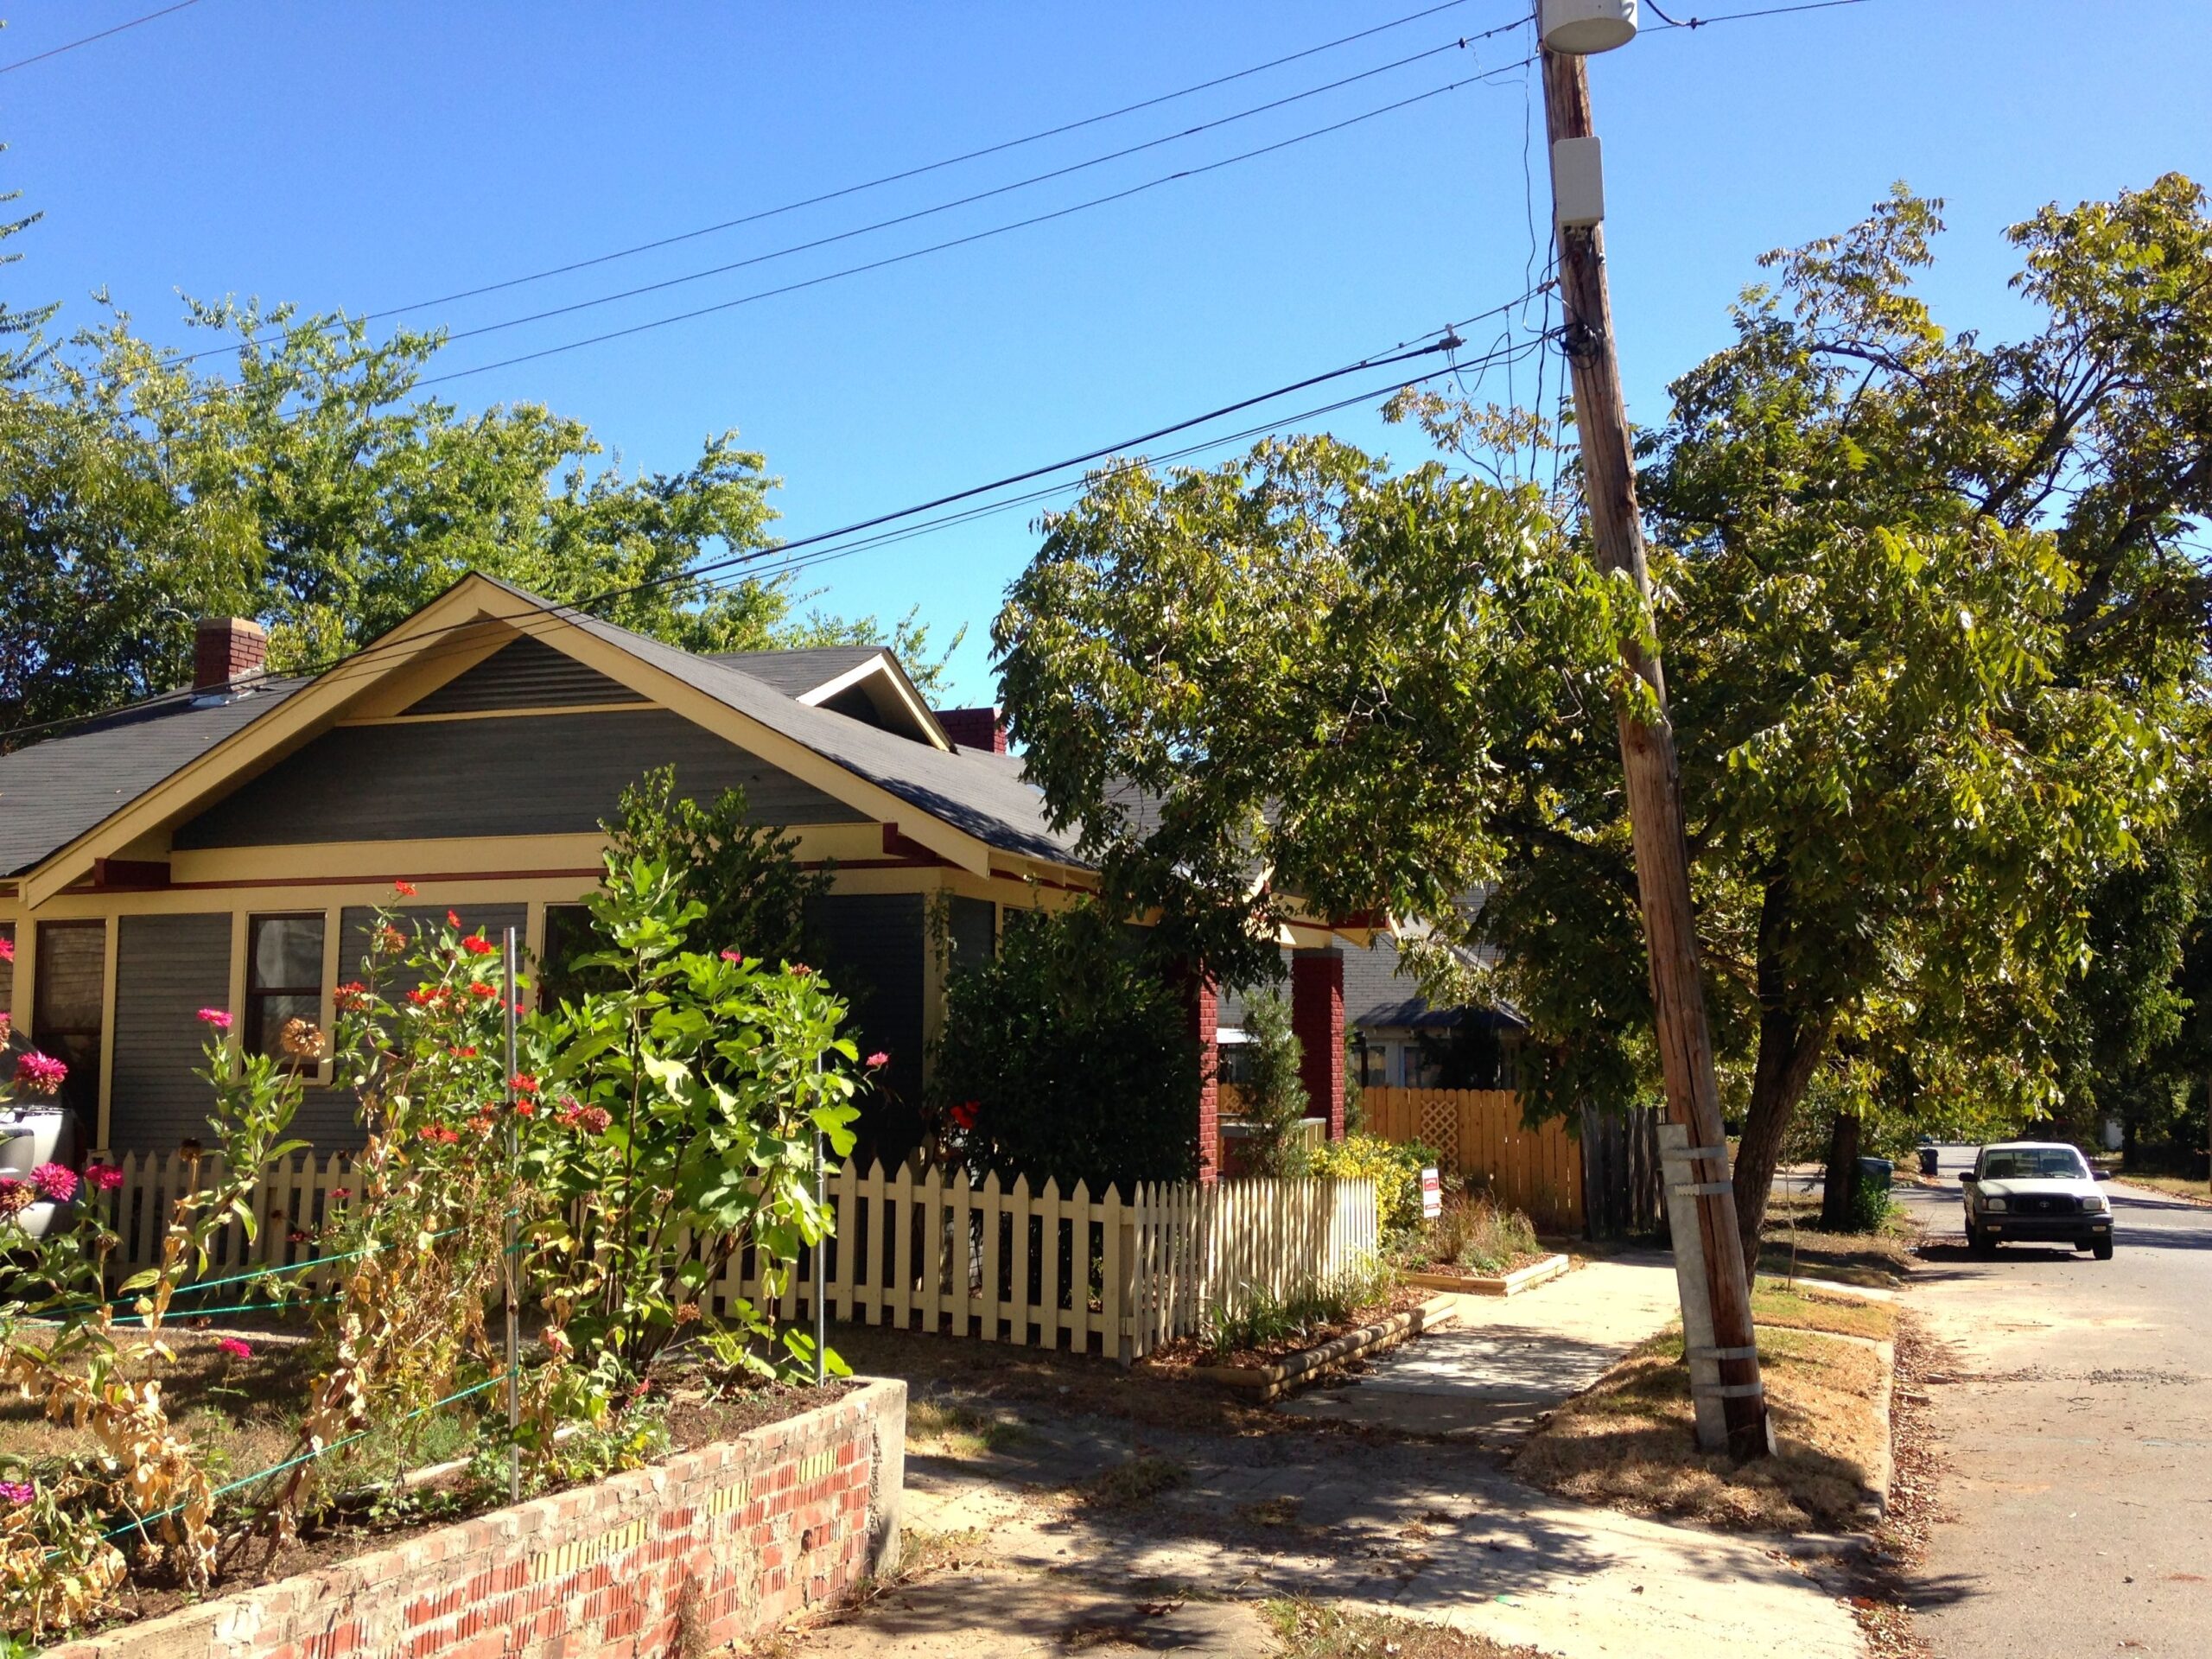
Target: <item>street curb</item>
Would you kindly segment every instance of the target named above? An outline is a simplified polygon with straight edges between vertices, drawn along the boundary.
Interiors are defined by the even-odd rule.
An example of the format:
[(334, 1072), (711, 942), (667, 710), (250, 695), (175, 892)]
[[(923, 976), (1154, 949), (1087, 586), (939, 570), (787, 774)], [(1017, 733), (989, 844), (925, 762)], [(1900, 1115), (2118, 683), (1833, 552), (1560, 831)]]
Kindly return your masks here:
[(1871, 1484), (1873, 1514), (1878, 1520), (1886, 1519), (1894, 1471), (1894, 1434), (1892, 1419), (1894, 1400), (1896, 1356), (1894, 1341), (1885, 1340), (1875, 1344), (1880, 1372), (1874, 1401), (1882, 1433), (1878, 1466)]

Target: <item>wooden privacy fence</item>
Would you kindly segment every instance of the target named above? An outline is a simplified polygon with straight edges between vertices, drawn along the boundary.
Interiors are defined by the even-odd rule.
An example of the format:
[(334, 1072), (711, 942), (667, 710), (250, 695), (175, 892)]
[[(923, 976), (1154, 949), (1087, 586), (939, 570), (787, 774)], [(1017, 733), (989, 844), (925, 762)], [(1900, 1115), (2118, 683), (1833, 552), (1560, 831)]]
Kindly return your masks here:
[[(1288, 1299), (1349, 1274), (1376, 1255), (1379, 1242), (1373, 1181), (1232, 1179), (1212, 1185), (1138, 1185), (1126, 1201), (1114, 1187), (1094, 1198), (1081, 1182), (1064, 1195), (1055, 1182), (970, 1180), (966, 1173), (847, 1166), (829, 1178), (836, 1231), (825, 1247), (826, 1306), (832, 1319), (1020, 1344), (1098, 1351), (1129, 1362), (1245, 1308), (1258, 1296)], [(342, 1154), (295, 1159), (275, 1173), (254, 1200), (259, 1234), (250, 1244), (236, 1224), (214, 1238), (214, 1277), (315, 1262), (315, 1233), (349, 1179)], [(124, 1184), (101, 1199), (123, 1241), (113, 1261), (118, 1276), (156, 1262), (172, 1203), (191, 1177), (175, 1153), (119, 1157)], [(757, 1264), (747, 1251), (711, 1289), (716, 1308), (760, 1294)], [(810, 1255), (780, 1300), (785, 1318), (810, 1317), (814, 1271)], [(321, 1294), (339, 1273), (335, 1264), (300, 1270)]]
[(1532, 1130), (1523, 1122), (1523, 1103), (1517, 1092), (1501, 1090), (1432, 1090), (1370, 1086), (1361, 1092), (1367, 1130), (1393, 1141), (1422, 1141), (1471, 1184), (1483, 1186), (1499, 1202), (1522, 1211), (1541, 1230), (1581, 1234), (1586, 1220), (1581, 1147), (1557, 1119)]

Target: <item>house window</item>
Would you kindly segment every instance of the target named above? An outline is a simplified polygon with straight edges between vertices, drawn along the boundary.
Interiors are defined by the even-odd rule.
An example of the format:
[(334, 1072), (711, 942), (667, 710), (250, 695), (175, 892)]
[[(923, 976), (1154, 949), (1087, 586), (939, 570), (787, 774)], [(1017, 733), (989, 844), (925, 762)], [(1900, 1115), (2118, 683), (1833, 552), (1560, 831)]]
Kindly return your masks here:
[(1357, 1061), (1358, 1082), (1362, 1087), (1382, 1087), (1389, 1084), (1388, 1067), (1389, 1050), (1387, 1046), (1362, 1037), (1356, 1041), (1353, 1052)]
[[(319, 1033), (322, 1016), (325, 916), (316, 913), (250, 916), (244, 1043), (247, 1052), (312, 1064), (318, 1056), (296, 1046), (302, 1032)], [(288, 1052), (283, 1042), (288, 1027), (293, 1028), (295, 1047)]]
[(60, 1103), (75, 1112), (89, 1131), (98, 1118), (100, 1087), (106, 931), (105, 922), (40, 922), (36, 939), (32, 1038), (37, 1049), (63, 1061), (69, 1069), (60, 1095)]
[(579, 1001), (590, 991), (613, 991), (620, 984), (620, 976), (605, 968), (580, 971), (574, 966), (576, 957), (607, 947), (605, 940), (594, 934), (591, 911), (583, 904), (547, 904), (543, 912), (543, 944), (536, 972), (537, 1007), (544, 1012), (556, 1010), (563, 1000)]

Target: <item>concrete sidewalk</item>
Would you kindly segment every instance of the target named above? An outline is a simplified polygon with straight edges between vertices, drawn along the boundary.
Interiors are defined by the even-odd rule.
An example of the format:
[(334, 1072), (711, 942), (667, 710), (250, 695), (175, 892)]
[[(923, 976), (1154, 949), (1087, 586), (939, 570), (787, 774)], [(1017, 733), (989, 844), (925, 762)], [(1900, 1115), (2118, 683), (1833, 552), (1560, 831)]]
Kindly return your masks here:
[(1672, 1257), (1661, 1252), (1639, 1252), (1586, 1264), (1561, 1278), (1512, 1299), (1454, 1294), (1459, 1323), (1373, 1359), (1339, 1385), (1317, 1389), (1287, 1402), (1282, 1408), (1294, 1415), (1502, 1446), (1528, 1431), (1535, 1417), (1587, 1386), (1631, 1349), (1675, 1319), (1679, 1308)]

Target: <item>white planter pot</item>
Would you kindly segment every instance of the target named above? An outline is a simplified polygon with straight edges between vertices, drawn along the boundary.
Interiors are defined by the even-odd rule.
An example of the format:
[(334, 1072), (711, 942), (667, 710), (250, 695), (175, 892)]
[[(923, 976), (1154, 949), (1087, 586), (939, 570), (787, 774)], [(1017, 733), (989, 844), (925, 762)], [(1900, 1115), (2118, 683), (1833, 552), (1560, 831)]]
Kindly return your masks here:
[(42, 1239), (51, 1230), (66, 1230), (71, 1221), (71, 1205), (41, 1200), (32, 1204), (16, 1217), (16, 1223), (29, 1239)]

